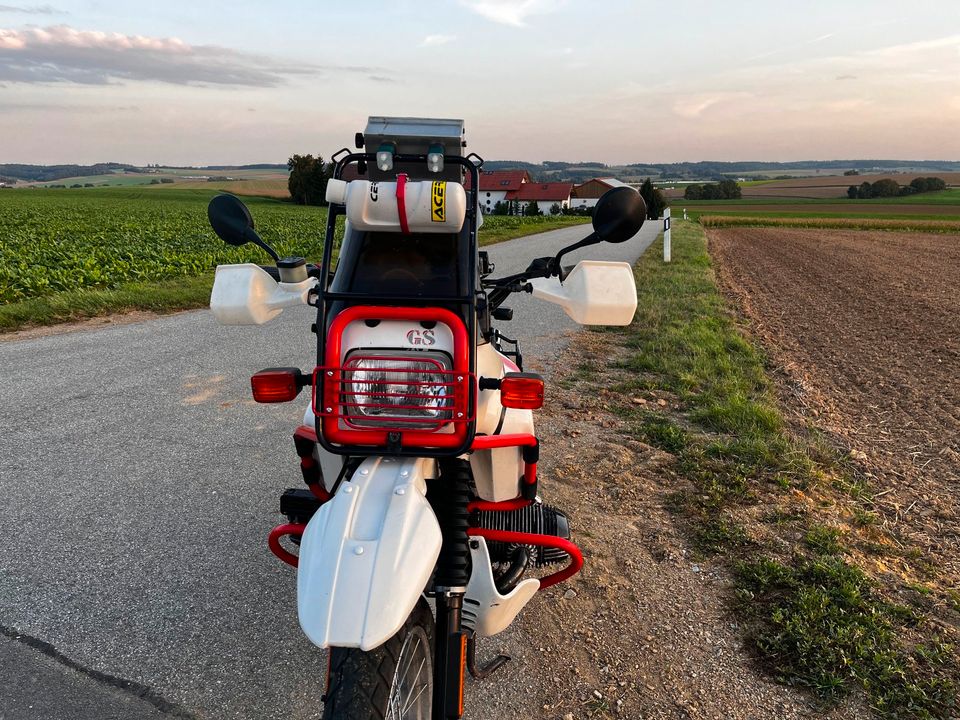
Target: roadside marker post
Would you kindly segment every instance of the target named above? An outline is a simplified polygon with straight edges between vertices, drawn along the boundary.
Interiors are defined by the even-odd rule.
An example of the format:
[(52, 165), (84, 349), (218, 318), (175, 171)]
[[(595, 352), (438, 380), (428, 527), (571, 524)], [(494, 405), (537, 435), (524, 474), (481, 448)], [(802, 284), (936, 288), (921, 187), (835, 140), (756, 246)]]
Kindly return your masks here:
[(664, 262), (671, 262), (671, 212), (669, 207), (664, 210), (663, 221), (663, 231), (664, 235), (663, 240), (663, 256)]

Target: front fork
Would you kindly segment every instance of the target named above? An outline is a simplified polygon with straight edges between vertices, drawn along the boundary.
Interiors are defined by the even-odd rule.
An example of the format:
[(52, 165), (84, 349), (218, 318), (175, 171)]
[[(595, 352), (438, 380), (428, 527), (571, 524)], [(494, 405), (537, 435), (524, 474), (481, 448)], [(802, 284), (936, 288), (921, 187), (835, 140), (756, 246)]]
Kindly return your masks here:
[(439, 479), (428, 481), (427, 497), (433, 508), (441, 528), (442, 544), (433, 581), (430, 589), (436, 603), (436, 620), (432, 717), (438, 720), (459, 720), (463, 713), (463, 693), (468, 650), (469, 632), (462, 629), (462, 604), (471, 570), (468, 530), (469, 524), (468, 505), (472, 497), (470, 466), (468, 461), (455, 459), (441, 461), (439, 465)]

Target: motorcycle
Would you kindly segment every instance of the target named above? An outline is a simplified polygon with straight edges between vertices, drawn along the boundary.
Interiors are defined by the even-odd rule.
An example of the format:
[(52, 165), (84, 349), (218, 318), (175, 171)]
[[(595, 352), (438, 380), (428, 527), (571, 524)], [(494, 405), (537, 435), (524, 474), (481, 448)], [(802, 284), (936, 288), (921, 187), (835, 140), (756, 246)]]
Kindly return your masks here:
[[(509, 626), (534, 595), (573, 576), (584, 564), (564, 512), (541, 502), (536, 469), (541, 452), (532, 413), (544, 404), (544, 379), (524, 370), (520, 344), (493, 325), (513, 319), (504, 303), (513, 293), (527, 293), (560, 306), (580, 324), (627, 325), (634, 316), (638, 297), (629, 264), (583, 260), (571, 269), (560, 264), (568, 252), (601, 242), (625, 242), (638, 232), (646, 215), (643, 199), (630, 187), (613, 188), (596, 203), (591, 234), (552, 257), (535, 258), (525, 271), (497, 278), (487, 253), (478, 250), (477, 231), (483, 220), (479, 200), (481, 157), (464, 153), (463, 121), (374, 117), (356, 139), (357, 151), (338, 150), (325, 194), (329, 205), (322, 261), (316, 266), (299, 257), (282, 258), (259, 237), (248, 209), (234, 195), (218, 195), (207, 209), (213, 230), (230, 245), (257, 244), (273, 257), (274, 265), (240, 264), (218, 266), (209, 306), (221, 324), (264, 324), (288, 308), (307, 304), (316, 310), (317, 365), (308, 373), (289, 367), (264, 369), (251, 377), (252, 396), (259, 403), (290, 402), (309, 386), (312, 398), (293, 437), (305, 486), (284, 491), (279, 510), (288, 520), (268, 533), (269, 549), (297, 570), (298, 621), (311, 643), (330, 650), (323, 718), (338, 720), (462, 717), (465, 674), (485, 678), (510, 659), (502, 654), (481, 667), (476, 660), (477, 638), (493, 636)], [(335, 263), (337, 220), (342, 216), (345, 230)]]

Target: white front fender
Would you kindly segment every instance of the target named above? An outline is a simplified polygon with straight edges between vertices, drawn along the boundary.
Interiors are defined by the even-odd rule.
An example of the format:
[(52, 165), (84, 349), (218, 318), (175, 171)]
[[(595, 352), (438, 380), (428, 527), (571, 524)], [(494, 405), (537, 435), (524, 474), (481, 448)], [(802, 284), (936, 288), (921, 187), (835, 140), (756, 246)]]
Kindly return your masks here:
[(300, 545), (298, 575), (298, 613), (301, 626), (310, 641), (319, 646), (358, 647), (366, 651), (381, 645), (399, 630), (415, 606), (435, 567), (442, 541), (439, 524), (425, 496), (427, 477), (435, 477), (436, 461), (425, 458), (390, 458), (372, 457), (365, 460), (349, 480), (344, 482), (331, 500), (320, 507), (308, 524)]

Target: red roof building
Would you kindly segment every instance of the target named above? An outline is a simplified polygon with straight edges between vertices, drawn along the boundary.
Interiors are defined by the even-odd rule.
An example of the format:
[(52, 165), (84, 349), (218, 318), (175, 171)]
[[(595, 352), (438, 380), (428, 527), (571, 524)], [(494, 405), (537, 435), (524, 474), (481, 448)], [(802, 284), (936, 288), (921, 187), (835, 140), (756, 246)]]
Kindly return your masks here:
[[(515, 193), (531, 182), (530, 174), (524, 170), (511, 170), (507, 171), (480, 171), (479, 203), (481, 211), (485, 213), (491, 213), (498, 203), (507, 202), (510, 195)], [(468, 190), (471, 186), (471, 179), (469, 174), (466, 179), (465, 186)]]
[[(528, 172), (524, 170), (496, 171), (484, 171), (480, 170), (480, 192), (507, 192), (519, 189), (522, 184), (529, 183), (531, 179)], [(469, 190), (472, 184), (472, 180), (469, 174), (465, 178), (465, 188)]]
[(539, 204), (545, 203), (565, 205), (569, 202), (573, 183), (553, 182), (555, 183), (525, 183), (516, 191), (512, 195), (508, 192), (507, 199), (522, 202), (528, 202), (535, 201)]

